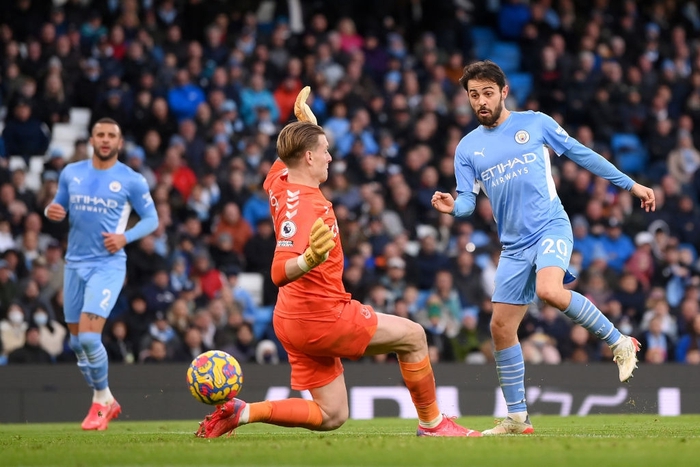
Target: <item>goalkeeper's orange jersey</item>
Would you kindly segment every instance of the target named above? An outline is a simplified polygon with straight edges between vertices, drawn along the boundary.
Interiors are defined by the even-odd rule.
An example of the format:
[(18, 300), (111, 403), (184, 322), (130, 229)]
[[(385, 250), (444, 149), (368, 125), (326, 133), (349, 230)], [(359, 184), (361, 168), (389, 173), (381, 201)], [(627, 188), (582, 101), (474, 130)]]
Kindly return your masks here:
[(322, 321), (336, 321), (338, 314), (338, 309), (352, 298), (345, 290), (342, 280), (344, 259), (336, 218), (331, 202), (326, 199), (320, 189), (288, 182), (286, 165), (278, 159), (271, 168), (263, 184), (264, 188), (268, 194), (277, 244), (273, 261), (290, 259), (290, 252), (294, 256), (303, 254), (309, 244), (309, 235), (313, 224), (320, 216), (333, 232), (336, 245), (331, 251), (327, 260), (298, 279), (281, 287), (278, 296), (274, 312), (281, 317), (300, 317)]

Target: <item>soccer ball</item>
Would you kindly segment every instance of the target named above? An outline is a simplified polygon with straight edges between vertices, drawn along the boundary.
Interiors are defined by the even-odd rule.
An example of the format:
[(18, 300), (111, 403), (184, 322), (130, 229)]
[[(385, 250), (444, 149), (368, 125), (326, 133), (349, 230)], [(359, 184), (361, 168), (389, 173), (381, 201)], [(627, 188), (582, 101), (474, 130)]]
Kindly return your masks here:
[(187, 382), (191, 393), (197, 400), (210, 405), (220, 405), (234, 398), (241, 391), (243, 380), (243, 374), (239, 362), (232, 356), (225, 352), (217, 350), (213, 350), (201, 354), (193, 360), (187, 371)]

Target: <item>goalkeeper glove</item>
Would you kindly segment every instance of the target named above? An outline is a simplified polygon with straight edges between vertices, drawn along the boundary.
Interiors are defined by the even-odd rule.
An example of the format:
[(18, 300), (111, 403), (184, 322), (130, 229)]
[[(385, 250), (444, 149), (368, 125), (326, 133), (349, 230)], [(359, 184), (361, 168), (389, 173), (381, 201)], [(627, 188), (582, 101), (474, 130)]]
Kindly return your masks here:
[(330, 250), (335, 247), (335, 243), (333, 239), (333, 233), (329, 227), (325, 224), (320, 217), (313, 224), (309, 238), (309, 246), (302, 255), (298, 256), (297, 263), (301, 270), (308, 272), (323, 262), (328, 258)]
[(294, 108), (294, 113), (298, 120), (304, 122), (310, 122), (317, 125), (317, 119), (306, 102), (311, 90), (309, 86), (305, 86), (299, 93), (295, 101)]

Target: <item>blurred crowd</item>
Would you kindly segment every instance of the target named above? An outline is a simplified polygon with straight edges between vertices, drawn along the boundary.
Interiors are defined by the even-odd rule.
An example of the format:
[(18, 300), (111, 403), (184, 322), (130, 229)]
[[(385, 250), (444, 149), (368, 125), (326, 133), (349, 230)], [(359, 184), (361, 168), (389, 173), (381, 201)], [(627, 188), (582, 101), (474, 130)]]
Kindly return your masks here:
[[(275, 136), (292, 117), (295, 97), (304, 84), (313, 87), (309, 104), (329, 137), (333, 159), (323, 193), (335, 204), (346, 261), (344, 284), (354, 297), (381, 312), (409, 317), (425, 326), (433, 361), (483, 363), (492, 360), (489, 327), (493, 279), (500, 251), (489, 200), (479, 196), (475, 214), (466, 220), (438, 214), (429, 203), (434, 190), (455, 191), (453, 152), (461, 137), (477, 126), (466, 95), (458, 83), (464, 65), (478, 58), (474, 31), (488, 29), (497, 40), (518, 47), (517, 71), (532, 78), (531, 90), (520, 102), (510, 97), (505, 104), (512, 110), (538, 110), (548, 113), (581, 142), (618, 164), (612, 143), (617, 134), (636, 135), (648, 156), (628, 173), (655, 188), (658, 211), (645, 214), (631, 196), (552, 152), (553, 177), (574, 229), (575, 247), (571, 269), (579, 278), (571, 285), (592, 300), (623, 332), (641, 339), (643, 361), (700, 364), (700, 170), (700, 12), (697, 1), (525, 0), (346, 0), (338, 3), (309, 0), (246, 1), (242, 0), (10, 0), (0, 3), (0, 106), (6, 111), (0, 149), (0, 361), (6, 363), (72, 361), (62, 316), (62, 273), (68, 223), (50, 223), (41, 214), (55, 193), (58, 175), (66, 163), (87, 158), (92, 150), (85, 139), (76, 140), (72, 155), (50, 147), (53, 125), (69, 122), (71, 107), (90, 108), (92, 122), (107, 116), (120, 123), (126, 142), (121, 160), (146, 177), (161, 219), (156, 233), (128, 246), (128, 280), (106, 328), (105, 340), (111, 361), (128, 363), (183, 362), (212, 347), (230, 352), (243, 363), (276, 363), (286, 358), (271, 329), (270, 318), (277, 292), (269, 273), (275, 243), (266, 194), (260, 185), (275, 157)], [(519, 332), (528, 363), (609, 361), (610, 350), (551, 307), (534, 303)], [(26, 187), (26, 167), (9, 168), (9, 156), (31, 157), (45, 154), (41, 185), (36, 191)], [(242, 273), (258, 273), (264, 278), (261, 297), (239, 283)]]

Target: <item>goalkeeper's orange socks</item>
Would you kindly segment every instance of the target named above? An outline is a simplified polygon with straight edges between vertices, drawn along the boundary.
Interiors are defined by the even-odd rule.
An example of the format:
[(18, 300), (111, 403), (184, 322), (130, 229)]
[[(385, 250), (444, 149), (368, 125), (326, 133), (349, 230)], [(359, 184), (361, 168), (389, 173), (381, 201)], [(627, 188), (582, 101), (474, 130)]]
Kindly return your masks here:
[(317, 403), (303, 399), (295, 398), (286, 400), (270, 401), (266, 401), (248, 404), (241, 415), (240, 424), (261, 422), (286, 427), (299, 427), (316, 430), (321, 427), (323, 420), (323, 415), (319, 406)]
[(438, 406), (437, 401), (435, 381), (433, 372), (428, 355), (424, 359), (419, 362), (404, 362), (399, 359), (399, 365), (403, 379), (411, 395), (412, 400), (416, 408), (420, 425), (426, 428), (433, 428), (439, 424), (443, 418)]

